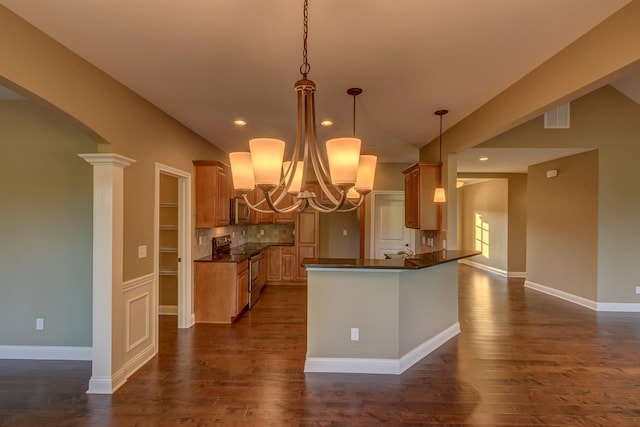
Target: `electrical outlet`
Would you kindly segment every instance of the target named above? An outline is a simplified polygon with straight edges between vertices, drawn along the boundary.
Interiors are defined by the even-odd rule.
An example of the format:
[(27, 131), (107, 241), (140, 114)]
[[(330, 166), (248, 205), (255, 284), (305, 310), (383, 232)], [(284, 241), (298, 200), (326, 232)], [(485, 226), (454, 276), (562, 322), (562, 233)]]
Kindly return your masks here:
[(640, 294), (640, 286), (636, 286), (635, 290), (636, 292), (636, 294)]
[(235, 237), (235, 232), (232, 231), (231, 235), (232, 239)]
[(351, 328), (351, 341), (359, 341), (359, 328)]
[(426, 245), (426, 236), (421, 236), (421, 241), (422, 245)]
[(344, 229), (343, 232), (343, 236), (347, 236), (348, 234), (348, 230)]
[(202, 245), (203, 240), (202, 236), (198, 236), (198, 244), (201, 245)]
[(44, 319), (42, 318), (37, 318), (36, 321), (36, 330), (43, 330), (44, 328)]
[(138, 258), (145, 258), (147, 255), (147, 247), (146, 245), (142, 245), (138, 247)]
[(263, 236), (264, 236), (264, 229), (260, 229), (260, 235)]

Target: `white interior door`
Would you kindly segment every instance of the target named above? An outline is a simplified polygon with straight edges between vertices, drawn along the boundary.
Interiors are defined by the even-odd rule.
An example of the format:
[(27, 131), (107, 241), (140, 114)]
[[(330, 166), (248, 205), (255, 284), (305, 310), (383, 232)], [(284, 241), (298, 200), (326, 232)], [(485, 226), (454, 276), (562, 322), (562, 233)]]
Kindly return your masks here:
[(405, 228), (404, 223), (404, 192), (387, 192), (375, 194), (373, 198), (372, 215), (372, 221), (371, 258), (383, 259), (385, 254), (395, 254), (399, 251), (408, 248), (413, 250), (414, 246), (415, 236), (413, 230)]

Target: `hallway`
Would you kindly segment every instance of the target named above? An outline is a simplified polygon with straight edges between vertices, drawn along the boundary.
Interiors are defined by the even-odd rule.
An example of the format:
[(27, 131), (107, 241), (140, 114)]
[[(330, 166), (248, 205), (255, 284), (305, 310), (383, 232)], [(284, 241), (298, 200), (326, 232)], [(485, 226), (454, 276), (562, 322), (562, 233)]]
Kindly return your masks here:
[(640, 415), (640, 314), (600, 313), (530, 290), (525, 290), (520, 279), (507, 279), (462, 264), (459, 268), (461, 333), (400, 376), (347, 374), (304, 374), (306, 295), (305, 286), (268, 286), (257, 306), (233, 326), (198, 325), (187, 330), (177, 330), (175, 316), (162, 316), (160, 324), (160, 354), (136, 373), (113, 396), (85, 395), (91, 365), (87, 362), (23, 361), (0, 360), (0, 426), (36, 425), (43, 426), (286, 425), (461, 425), (486, 426), (509, 425), (636, 425)]

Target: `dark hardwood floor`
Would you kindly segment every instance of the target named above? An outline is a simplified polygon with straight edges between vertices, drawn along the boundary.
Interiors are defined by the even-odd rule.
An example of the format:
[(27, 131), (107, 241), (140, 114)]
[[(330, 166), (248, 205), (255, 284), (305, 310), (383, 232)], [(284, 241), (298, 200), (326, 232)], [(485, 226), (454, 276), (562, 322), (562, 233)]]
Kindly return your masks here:
[(135, 374), (113, 396), (85, 395), (91, 368), (89, 362), (23, 361), (0, 360), (0, 426), (101, 426), (316, 425), (469, 425), (480, 426), (529, 425), (640, 426), (640, 314), (599, 313), (522, 287), (522, 280), (507, 279), (465, 266), (460, 266), (460, 324), (463, 332), (401, 375), (304, 374), (306, 290), (305, 286), (269, 286), (253, 310), (233, 326), (198, 325), (188, 330), (177, 330), (175, 317), (161, 317), (160, 354)]

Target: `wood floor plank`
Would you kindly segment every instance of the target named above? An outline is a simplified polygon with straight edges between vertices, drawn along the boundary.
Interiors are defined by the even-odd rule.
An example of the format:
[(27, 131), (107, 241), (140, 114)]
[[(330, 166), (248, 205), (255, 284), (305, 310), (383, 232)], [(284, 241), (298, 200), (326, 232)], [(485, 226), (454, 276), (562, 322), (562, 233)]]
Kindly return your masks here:
[(89, 362), (0, 360), (0, 426), (307, 426), (433, 425), (438, 426), (640, 426), (640, 313), (600, 313), (524, 288), (522, 279), (508, 279), (466, 266), (459, 266), (461, 335), (446, 343), (400, 376), (384, 375), (303, 373), (306, 344), (306, 286), (267, 286), (257, 305), (234, 325), (199, 324), (187, 330), (177, 330), (175, 316), (160, 316), (160, 353), (136, 373), (113, 396), (85, 395), (91, 368)]

